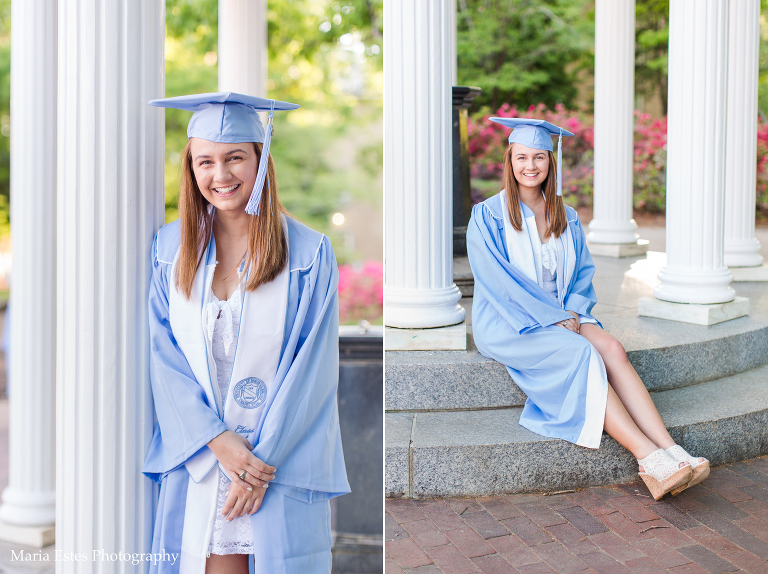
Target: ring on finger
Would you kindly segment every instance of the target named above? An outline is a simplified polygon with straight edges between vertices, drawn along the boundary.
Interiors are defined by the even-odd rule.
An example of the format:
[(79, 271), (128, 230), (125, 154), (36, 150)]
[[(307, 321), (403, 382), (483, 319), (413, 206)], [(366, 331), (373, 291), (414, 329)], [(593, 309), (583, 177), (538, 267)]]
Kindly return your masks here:
[(243, 470), (241, 474), (238, 475), (241, 480), (245, 480), (245, 479), (247, 475), (247, 471), (245, 470)]

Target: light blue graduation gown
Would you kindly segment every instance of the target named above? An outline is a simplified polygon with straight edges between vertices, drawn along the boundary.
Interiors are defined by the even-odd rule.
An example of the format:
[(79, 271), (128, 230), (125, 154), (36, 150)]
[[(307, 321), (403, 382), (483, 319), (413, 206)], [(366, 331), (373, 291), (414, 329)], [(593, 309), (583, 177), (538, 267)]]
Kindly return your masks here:
[[(275, 383), (279, 388), (263, 420), (253, 454), (278, 470), (266, 493), (261, 507), (253, 516), (255, 571), (276, 574), (328, 574), (331, 568), (330, 498), (349, 492), (339, 432), (337, 399), (338, 371), (338, 271), (329, 239), (287, 216), (289, 272), (286, 319)], [(169, 299), (172, 265), (180, 244), (178, 221), (161, 227), (152, 246), (152, 278), (148, 303), (151, 350), (151, 379), (156, 417), (154, 433), (142, 472), (160, 484), (153, 538), (153, 553), (180, 553), (189, 473), (184, 464), (227, 428), (218, 415), (216, 405), (209, 404), (174, 336), (169, 317)], [(174, 564), (167, 560), (151, 567), (151, 573), (179, 573), (179, 560)], [(201, 264), (215, 263), (214, 244)]]
[(590, 313), (596, 302), (592, 281), (595, 268), (588, 250), (583, 230), (576, 211), (566, 206), (568, 228), (558, 239), (558, 302), (545, 292), (536, 281), (534, 246), (527, 230), (537, 234), (533, 212), (522, 201), (523, 230), (516, 233), (507, 219), (506, 229), (517, 235), (507, 238), (502, 194), (498, 194), (473, 207), (467, 233), (467, 250), (475, 281), (472, 318), (474, 342), (482, 354), (505, 365), (513, 379), (528, 397), (520, 419), (520, 425), (543, 436), (559, 438), (590, 448), (598, 448), (602, 434), (608, 387), (604, 364), (596, 349), (582, 336), (555, 324), (573, 318), (569, 311), (577, 312), (584, 320), (598, 323)]

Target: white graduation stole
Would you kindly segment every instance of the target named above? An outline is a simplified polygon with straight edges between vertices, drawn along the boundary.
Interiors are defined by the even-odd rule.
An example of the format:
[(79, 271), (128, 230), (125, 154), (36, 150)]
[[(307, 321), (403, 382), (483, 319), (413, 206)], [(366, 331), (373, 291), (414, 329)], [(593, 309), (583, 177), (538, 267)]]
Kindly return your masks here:
[[(538, 284), (537, 272), (532, 242), (529, 236), (528, 226), (525, 217), (521, 217), (522, 229), (520, 232), (516, 231), (512, 225), (509, 215), (509, 211), (507, 203), (506, 191), (502, 190), (500, 194), (508, 256), (511, 264), (519, 269), (527, 277), (533, 282)], [(535, 216), (533, 216), (533, 226), (535, 229)]]
[[(534, 233), (538, 234), (534, 216), (527, 217), (521, 217), (522, 228), (520, 232), (516, 231), (512, 225), (507, 205), (506, 190), (501, 190), (500, 196), (508, 256), (510, 263), (516, 267), (534, 283), (539, 284), (540, 262), (540, 255), (535, 252), (534, 245), (540, 243), (531, 235)], [(575, 267), (575, 249), (573, 241), (571, 226), (568, 224), (565, 231), (556, 241), (558, 261), (557, 280), (558, 292), (562, 298), (563, 291), (570, 283)], [(562, 277), (566, 277), (563, 283)]]
[[(286, 318), (290, 267), (288, 262), (276, 278), (253, 291), (243, 291), (239, 332), (236, 344), (234, 362), (225, 404), (218, 404), (209, 365), (213, 366), (213, 358), (204, 331), (204, 312), (210, 296), (215, 264), (205, 264), (211, 254), (207, 253), (197, 271), (189, 300), (174, 285), (175, 270), (179, 257), (177, 252), (170, 274), (169, 319), (173, 333), (210, 405), (217, 409), (228, 429), (244, 437), (253, 446), (266, 413), (277, 391), (274, 383), (281, 352)], [(186, 466), (190, 476), (182, 542), (182, 560), (188, 570), (204, 572), (205, 560), (210, 539), (218, 491), (219, 473), (210, 471), (217, 465), (216, 457), (208, 447), (204, 447), (196, 455), (188, 460)]]

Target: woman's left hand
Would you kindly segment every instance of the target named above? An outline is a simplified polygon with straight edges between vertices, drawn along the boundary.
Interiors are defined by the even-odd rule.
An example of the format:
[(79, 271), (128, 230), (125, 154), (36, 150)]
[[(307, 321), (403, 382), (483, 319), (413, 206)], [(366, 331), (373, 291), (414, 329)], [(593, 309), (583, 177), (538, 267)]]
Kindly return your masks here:
[(563, 321), (557, 324), (572, 331), (579, 334), (580, 324), (580, 319), (578, 314), (572, 311), (566, 311), (571, 314), (575, 318)]
[(267, 489), (263, 488), (255, 488), (249, 491), (233, 481), (230, 485), (226, 500), (222, 510), (222, 515), (227, 517), (228, 522), (235, 518), (255, 513), (260, 507)]

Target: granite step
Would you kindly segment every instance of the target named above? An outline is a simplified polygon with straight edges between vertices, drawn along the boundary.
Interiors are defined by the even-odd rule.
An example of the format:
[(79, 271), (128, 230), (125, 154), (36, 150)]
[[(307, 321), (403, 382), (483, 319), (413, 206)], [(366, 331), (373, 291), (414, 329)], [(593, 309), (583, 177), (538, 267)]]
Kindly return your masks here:
[[(444, 412), (399, 412), (386, 414), (386, 496), (420, 498), (495, 495), (505, 493), (558, 491), (630, 481), (636, 478), (637, 464), (632, 455), (604, 433), (599, 450), (586, 449), (561, 440), (541, 437), (518, 425), (521, 407), (485, 410)], [(674, 439), (691, 452), (709, 459), (713, 465), (736, 461), (768, 453), (768, 365), (739, 374), (692, 386), (652, 393), (652, 397)]]
[[(669, 390), (719, 379), (768, 364), (768, 301), (764, 282), (733, 283), (736, 294), (750, 299), (750, 315), (708, 327), (637, 316), (637, 303), (640, 298), (652, 296), (654, 286), (658, 284), (657, 275), (665, 260), (663, 253), (649, 252), (647, 257), (618, 259), (595, 257), (596, 273), (593, 280), (598, 302), (592, 312), (624, 346), (630, 361), (650, 391)], [(387, 352), (385, 363), (385, 408), (389, 411), (430, 411), (493, 408), (523, 406), (525, 397), (503, 366), (477, 353), (471, 334), (471, 298), (461, 300), (468, 312), (468, 351), (429, 352), (425, 351)], [(454, 271), (458, 279), (469, 281), (472, 275), (465, 257), (454, 261)]]
[[(616, 336), (626, 346), (628, 358), (650, 391), (662, 391), (695, 385), (740, 373), (768, 363), (768, 325), (763, 317), (738, 319), (722, 326), (707, 327), (675, 324), (662, 320), (636, 317), (653, 336), (643, 337), (640, 343)], [(526, 398), (503, 365), (479, 354), (469, 334), (468, 351), (421, 351), (387, 352), (385, 364), (385, 408), (389, 411), (433, 411), (512, 407), (524, 405)], [(609, 320), (602, 321), (609, 332), (616, 333)], [(635, 331), (635, 337), (641, 337), (644, 333)]]

